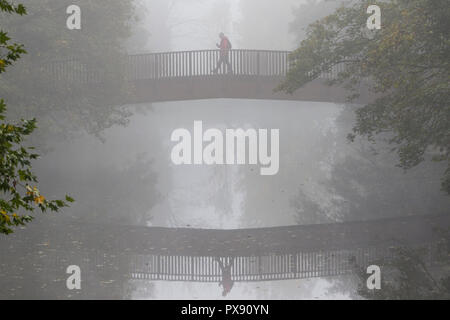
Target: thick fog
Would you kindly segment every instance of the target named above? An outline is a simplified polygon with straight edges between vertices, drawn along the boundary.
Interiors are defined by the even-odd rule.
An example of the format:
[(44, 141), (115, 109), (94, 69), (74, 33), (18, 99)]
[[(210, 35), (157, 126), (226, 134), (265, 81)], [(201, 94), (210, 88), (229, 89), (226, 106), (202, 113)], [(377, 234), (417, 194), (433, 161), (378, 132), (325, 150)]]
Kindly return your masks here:
[(234, 45), (233, 48), (268, 50), (293, 50), (301, 39), (308, 24), (331, 13), (342, 1), (312, 1), (290, 0), (283, 1), (269, 0), (215, 0), (211, 1), (201, 0), (168, 1), (160, 0), (138, 0), (141, 14), (135, 37), (131, 41), (130, 47), (135, 51), (140, 52), (145, 42), (145, 48), (154, 51), (187, 50), (198, 50), (210, 48), (214, 49), (218, 33), (223, 32), (227, 34)]
[[(237, 281), (228, 296), (223, 296), (217, 282), (170, 281), (126, 278), (111, 265), (107, 275), (93, 276), (91, 283), (102, 282), (101, 290), (90, 287), (77, 293), (64, 290), (65, 273), (46, 272), (46, 266), (73, 264), (86, 255), (93, 261), (94, 251), (77, 251), (72, 247), (78, 240), (85, 247), (95, 246), (110, 229), (125, 237), (127, 231), (137, 237), (141, 228), (161, 227), (178, 229), (237, 230), (321, 224), (447, 214), (450, 207), (450, 198), (441, 188), (441, 177), (445, 170), (441, 163), (426, 161), (407, 172), (397, 166), (398, 157), (387, 143), (388, 135), (376, 137), (373, 143), (360, 136), (351, 143), (347, 137), (354, 125), (355, 111), (361, 105), (338, 102), (227, 98), (179, 99), (168, 101), (129, 103), (117, 74), (124, 55), (150, 53), (217, 49), (220, 31), (226, 34), (234, 49), (289, 51), (295, 49), (303, 38), (308, 24), (332, 12), (342, 1), (285, 0), (130, 0), (119, 5), (113, 4), (106, 13), (114, 21), (113, 15), (129, 3), (135, 5), (128, 15), (119, 19), (131, 29), (112, 40), (114, 30), (97, 31), (93, 36), (88, 33), (99, 13), (93, 4), (86, 29), (79, 31), (83, 38), (61, 35), (53, 25), (65, 20), (64, 5), (54, 11), (63, 14), (61, 18), (53, 18), (51, 11), (34, 16), (31, 1), (22, 1), (30, 6), (30, 16), (19, 17), (24, 24), (18, 28), (11, 19), (5, 26), (30, 49), (23, 66), (19, 60), (9, 73), (16, 83), (24, 83), (25, 96), (16, 92), (14, 85), (6, 85), (7, 71), (0, 79), (2, 94), (10, 105), (8, 113), (12, 119), (37, 117), (38, 123), (37, 135), (27, 140), (27, 144), (37, 146), (40, 158), (33, 163), (41, 192), (49, 199), (59, 199), (68, 193), (76, 202), (56, 213), (35, 214), (35, 220), (11, 235), (0, 238), (3, 243), (0, 253), (0, 298), (17, 298), (220, 299), (357, 299), (357, 278), (350, 275), (267, 281)], [(279, 169), (276, 175), (260, 175), (260, 164), (230, 165), (174, 165), (170, 155), (176, 143), (170, 138), (178, 127), (193, 132), (194, 121), (203, 121), (203, 129), (279, 129)], [(33, 66), (43, 55), (46, 63), (58, 58), (89, 60), (93, 68), (106, 65), (106, 85), (97, 91), (78, 91), (77, 84), (58, 92)], [(49, 38), (56, 37), (60, 44), (53, 43), (53, 48), (40, 48), (33, 38), (33, 29), (39, 27)], [(128, 252), (113, 247), (97, 264), (105, 266), (117, 256)], [(23, 257), (32, 256), (40, 265), (38, 274)], [(106, 59), (92, 60), (90, 54), (104, 51)], [(265, 252), (248, 252), (249, 257), (264, 256)], [(32, 80), (22, 80), (29, 66)], [(199, 238), (189, 240), (202, 247)], [(222, 252), (212, 252), (211, 256), (222, 256)], [(96, 42), (97, 37), (104, 39), (105, 43)], [(67, 243), (57, 240), (67, 236)], [(431, 159), (432, 154), (425, 154), (424, 158)]]

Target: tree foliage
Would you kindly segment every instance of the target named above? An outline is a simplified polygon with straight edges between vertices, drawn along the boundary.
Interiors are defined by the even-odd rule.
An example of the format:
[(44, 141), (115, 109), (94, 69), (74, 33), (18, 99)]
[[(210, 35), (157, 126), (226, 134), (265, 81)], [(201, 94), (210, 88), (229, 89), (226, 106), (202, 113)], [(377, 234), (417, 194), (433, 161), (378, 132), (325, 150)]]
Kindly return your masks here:
[[(74, 200), (67, 195), (65, 200), (55, 200), (49, 201), (42, 195), (36, 185), (38, 181), (36, 177), (32, 172), (31, 161), (37, 159), (38, 155), (32, 152), (33, 148), (26, 148), (23, 144), (24, 138), (30, 135), (36, 127), (36, 119), (28, 120), (23, 120), (18, 124), (11, 124), (4, 121), (5, 117), (6, 105), (3, 99), (0, 99), (0, 192), (1, 196), (0, 201), (0, 233), (7, 234), (13, 232), (13, 227), (26, 224), (34, 218), (30, 215), (21, 212), (33, 212), (37, 207), (43, 212), (48, 210), (57, 211), (61, 208), (67, 206), (67, 203)], [(10, 39), (5, 31), (0, 30), (0, 74), (5, 72), (7, 66), (11, 65), (21, 57), (25, 52), (23, 45), (10, 43)], [(16, 6), (9, 2), (4, 0), (0, 0), (0, 11), (9, 13), (22, 15), (27, 13), (22, 4)]]
[[(356, 123), (349, 138), (353, 139), (356, 135), (364, 136), (372, 140), (375, 135), (383, 134), (388, 137), (388, 141), (399, 156), (399, 166), (405, 169), (409, 169), (419, 164), (430, 155), (436, 161), (443, 161), (447, 166), (442, 182), (442, 188), (450, 194), (450, 83), (450, 40), (449, 36), (450, 22), (450, 7), (447, 0), (394, 0), (378, 1), (354, 0), (351, 5), (338, 8), (334, 13), (308, 26), (306, 39), (302, 41), (300, 47), (291, 54), (292, 67), (285, 80), (277, 89), (291, 93), (319, 76), (323, 72), (328, 72), (334, 65), (345, 64), (345, 71), (340, 72), (337, 79), (329, 82), (330, 85), (343, 85), (351, 90), (350, 99), (357, 97), (357, 90), (360, 84), (368, 79), (372, 89), (377, 98), (372, 102), (356, 110)], [(366, 12), (368, 7), (375, 4), (381, 8), (382, 16), (382, 26), (380, 30), (369, 31), (365, 25), (369, 16)]]
[(309, 25), (317, 20), (322, 18), (332, 13), (339, 7), (350, 0), (307, 0), (304, 2), (300, 3), (293, 8), (293, 13), (294, 19), (289, 24), (289, 31), (295, 36), (296, 42), (300, 43), (306, 36), (306, 30)]
[[(10, 66), (12, 63), (20, 58), (22, 54), (26, 53), (22, 45), (14, 43), (10, 43), (11, 38), (9, 38), (6, 32), (0, 29), (0, 73), (4, 72), (7, 66)], [(16, 6), (9, 2), (5, 0), (0, 0), (0, 12), (14, 13), (20, 15), (26, 14), (26, 10), (24, 6), (20, 4)]]
[[(23, 0), (28, 12), (26, 16), (15, 19), (7, 16), (0, 17), (2, 25), (13, 33), (18, 41), (26, 44), (28, 53), (22, 60), (20, 65), (8, 71), (8, 77), (0, 77), (0, 85), (2, 94), (10, 106), (8, 116), (14, 119), (38, 117), (41, 125), (32, 138), (33, 144), (42, 147), (51, 147), (51, 143), (54, 139), (68, 138), (80, 132), (86, 132), (100, 137), (103, 130), (117, 124), (126, 124), (130, 113), (124, 105), (133, 91), (124, 71), (126, 60), (124, 44), (129, 37), (134, 17), (134, 0), (115, 1), (103, 0), (94, 1), (86, 0), (73, 1), (69, 0), (43, 0), (39, 1)], [(95, 73), (102, 79), (102, 84), (94, 88), (78, 81), (77, 77), (68, 76), (63, 79), (56, 79), (54, 74), (62, 71), (68, 74), (76, 75), (86, 70)], [(66, 26), (66, 20), (69, 16), (66, 11), (67, 6), (77, 4), (81, 9), (81, 30), (69, 30)]]
[[(358, 295), (366, 299), (385, 300), (439, 299), (446, 300), (450, 298), (450, 276), (448, 271), (449, 257), (448, 253), (449, 245), (448, 241), (449, 237), (448, 231), (439, 230), (439, 234), (443, 237), (432, 247), (410, 247), (406, 246), (391, 248), (392, 256), (374, 261), (373, 264), (378, 265), (381, 269), (381, 288), (377, 290), (371, 290), (367, 288), (367, 274), (366, 269), (355, 264), (355, 270), (357, 275), (358, 285), (357, 291)], [(430, 261), (430, 256), (432, 256), (433, 261)]]

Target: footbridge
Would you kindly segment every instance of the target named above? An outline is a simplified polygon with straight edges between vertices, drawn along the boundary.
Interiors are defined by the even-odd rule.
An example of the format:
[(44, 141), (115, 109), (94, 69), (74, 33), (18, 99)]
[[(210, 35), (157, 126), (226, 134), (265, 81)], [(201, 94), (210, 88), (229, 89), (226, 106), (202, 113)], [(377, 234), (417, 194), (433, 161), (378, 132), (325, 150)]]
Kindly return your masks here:
[[(274, 91), (285, 77), (290, 68), (289, 51), (251, 50), (231, 50), (229, 57), (231, 70), (227, 70), (226, 65), (222, 65), (218, 72), (213, 72), (220, 57), (220, 50), (197, 50), (189, 51), (137, 54), (126, 56), (123, 68), (123, 74), (135, 90), (129, 103), (140, 103), (187, 100), (223, 98), (238, 99), (262, 99), (312, 101), (343, 103), (347, 101), (348, 92), (344, 87), (326, 85), (326, 80), (335, 79), (340, 71), (345, 71), (345, 64), (338, 65), (298, 90), (293, 95)], [(51, 75), (52, 79), (60, 84), (69, 81), (74, 81), (88, 84), (91, 89), (102, 85), (102, 73), (93, 66), (88, 66), (76, 60), (67, 60), (48, 64), (46, 69)], [(354, 102), (361, 103), (366, 103), (374, 97), (369, 93), (367, 85), (361, 85), (359, 89), (360, 98)]]

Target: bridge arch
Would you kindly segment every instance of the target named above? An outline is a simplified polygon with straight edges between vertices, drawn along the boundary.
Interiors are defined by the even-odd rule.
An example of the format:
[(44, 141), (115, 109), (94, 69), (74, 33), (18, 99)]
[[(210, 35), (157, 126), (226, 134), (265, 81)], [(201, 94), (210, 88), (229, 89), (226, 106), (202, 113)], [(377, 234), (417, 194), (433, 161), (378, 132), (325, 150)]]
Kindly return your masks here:
[[(256, 99), (310, 101), (342, 103), (347, 101), (348, 92), (343, 87), (325, 85), (326, 80), (335, 79), (340, 71), (344, 71), (345, 65), (337, 65), (331, 70), (292, 94), (273, 91), (285, 77), (290, 68), (289, 51), (249, 50), (237, 49), (230, 52), (231, 73), (227, 73), (224, 66), (219, 69), (217, 74), (212, 73), (220, 56), (220, 50), (200, 50), (137, 54), (127, 56), (124, 70), (126, 78), (132, 83), (135, 90), (131, 103), (143, 103), (171, 101), (226, 98), (231, 99)], [(102, 85), (101, 77), (97, 71), (89, 69), (74, 60), (52, 63), (49, 68), (54, 81), (74, 80), (88, 84), (95, 90), (96, 85)], [(366, 86), (361, 86), (360, 91), (360, 97), (357, 103), (365, 103), (371, 98)]]

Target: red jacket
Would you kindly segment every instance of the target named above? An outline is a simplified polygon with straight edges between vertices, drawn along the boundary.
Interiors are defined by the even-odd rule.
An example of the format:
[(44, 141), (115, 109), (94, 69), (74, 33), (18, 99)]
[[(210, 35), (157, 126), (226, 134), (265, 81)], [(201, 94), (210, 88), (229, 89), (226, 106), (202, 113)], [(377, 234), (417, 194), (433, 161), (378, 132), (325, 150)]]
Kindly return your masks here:
[(230, 51), (232, 47), (231, 43), (227, 37), (223, 37), (219, 45), (218, 46), (220, 49), (222, 55), (226, 55)]
[(231, 44), (228, 38), (227, 37), (223, 37), (219, 46), (220, 49), (223, 50), (230, 50), (231, 48)]

